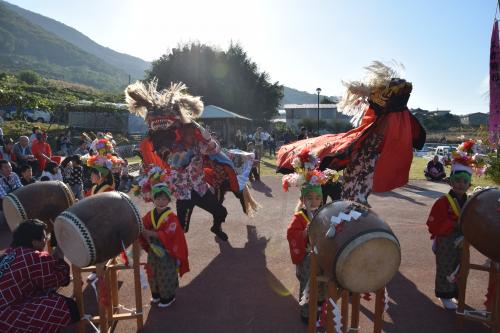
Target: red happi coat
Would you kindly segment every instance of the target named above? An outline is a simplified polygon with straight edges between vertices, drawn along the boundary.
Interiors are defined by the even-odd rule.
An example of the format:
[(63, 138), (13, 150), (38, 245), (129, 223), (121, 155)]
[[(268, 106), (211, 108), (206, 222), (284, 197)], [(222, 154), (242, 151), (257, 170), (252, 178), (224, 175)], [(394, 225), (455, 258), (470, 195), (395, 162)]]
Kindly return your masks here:
[[(180, 261), (179, 274), (180, 276), (189, 271), (188, 252), (187, 244), (183, 230), (176, 215), (169, 209), (168, 209), (159, 216), (159, 221), (155, 221), (154, 216), (154, 210), (151, 210), (150, 212), (143, 216), (142, 220), (145, 229), (156, 231), (162, 244), (170, 257)], [(146, 251), (149, 251), (149, 243), (146, 238), (141, 235), (140, 238), (141, 244)]]
[(301, 263), (304, 258), (306, 254), (306, 250), (308, 242), (308, 238), (305, 232), (310, 221), (303, 209), (295, 213), (287, 229), (287, 239), (289, 243), (290, 253), (292, 261), (296, 265)]
[[(433, 206), (430, 213), (426, 224), (427, 224), (432, 239), (438, 237), (447, 236), (451, 234), (457, 226), (459, 217), (452, 207), (449, 200), (448, 200), (447, 196), (443, 196), (436, 201)], [(460, 207), (454, 198), (455, 205), (456, 203), (456, 207), (460, 212)]]
[(29, 248), (17, 247), (7, 249), (5, 253), (0, 256), (0, 332), (5, 333), (32, 332), (57, 333), (61, 327), (65, 327), (71, 323), (70, 311), (64, 298), (60, 295), (54, 292), (55, 288), (68, 285), (70, 281), (70, 267), (63, 259), (57, 259), (45, 252), (40, 252)]

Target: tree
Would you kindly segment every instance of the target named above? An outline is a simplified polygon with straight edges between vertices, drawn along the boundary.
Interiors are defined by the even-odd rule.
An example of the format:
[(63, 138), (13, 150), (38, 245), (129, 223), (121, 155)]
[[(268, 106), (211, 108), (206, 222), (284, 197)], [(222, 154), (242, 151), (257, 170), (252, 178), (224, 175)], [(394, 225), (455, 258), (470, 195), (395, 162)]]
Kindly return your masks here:
[(165, 88), (172, 82), (182, 82), (186, 84), (190, 93), (201, 96), (206, 105), (213, 104), (256, 120), (269, 120), (277, 113), (280, 101), (283, 96), (283, 87), (277, 82), (273, 83), (269, 82), (269, 75), (265, 72), (260, 72), (257, 66), (248, 56), (241, 46), (232, 43), (226, 52), (210, 46), (198, 43), (192, 43), (173, 48), (170, 53), (163, 55), (157, 60), (153, 61), (152, 68), (148, 74), (148, 79), (158, 78), (159, 88)]
[(23, 71), (18, 74), (18, 78), (28, 84), (33, 85), (40, 83), (42, 79), (40, 75), (35, 72), (30, 70), (25, 70), (27, 71)]

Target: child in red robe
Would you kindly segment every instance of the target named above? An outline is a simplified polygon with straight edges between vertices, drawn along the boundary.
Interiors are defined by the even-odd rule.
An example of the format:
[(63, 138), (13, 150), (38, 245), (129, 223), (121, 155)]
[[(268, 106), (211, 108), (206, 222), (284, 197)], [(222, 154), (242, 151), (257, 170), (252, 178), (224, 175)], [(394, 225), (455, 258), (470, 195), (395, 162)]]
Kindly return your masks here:
[(141, 243), (143, 247), (148, 254), (147, 261), (147, 267), (148, 279), (151, 289), (152, 296), (151, 303), (163, 308), (170, 306), (175, 300), (175, 296), (176, 290), (179, 286), (178, 275), (182, 275), (189, 271), (188, 252), (187, 245), (183, 230), (176, 215), (169, 207), (171, 195), (170, 191), (166, 183), (158, 183), (150, 187), (151, 197), (155, 207), (142, 218), (145, 231), (141, 234)]
[[(296, 266), (296, 275), (299, 281), (299, 300), (301, 305), (300, 314), (302, 320), (307, 323), (309, 319), (308, 288), (311, 266), (311, 250), (309, 246), (308, 227), (314, 216), (323, 203), (322, 185), (326, 183), (327, 177), (325, 174), (315, 169), (318, 161), (316, 157), (307, 150), (303, 150), (293, 162), (296, 173), (287, 175), (283, 177), (283, 182), (284, 190), (287, 191), (289, 186), (301, 186), (301, 192), (300, 201), (289, 225), (287, 229), (287, 239), (289, 243), (290, 253), (292, 261)], [(326, 292), (326, 287), (324, 283), (318, 283), (319, 295), (319, 303), (323, 302)]]
[(451, 189), (448, 194), (438, 199), (434, 204), (431, 210), (427, 223), (428, 229), (434, 242), (433, 247), (436, 257), (436, 269), (435, 292), (436, 296), (441, 300), (445, 308), (454, 311), (457, 307), (455, 298), (458, 297), (458, 290), (457, 279), (459, 271), (460, 258), (461, 254), (461, 247), (463, 236), (460, 229), (459, 222), (460, 213), (467, 199), (466, 193), (470, 186), (472, 173), (472, 168), (481, 168), (480, 163), (476, 156), (472, 157), (472, 147), (475, 143), (468, 141), (459, 146), (453, 157), (452, 172), (450, 178)]

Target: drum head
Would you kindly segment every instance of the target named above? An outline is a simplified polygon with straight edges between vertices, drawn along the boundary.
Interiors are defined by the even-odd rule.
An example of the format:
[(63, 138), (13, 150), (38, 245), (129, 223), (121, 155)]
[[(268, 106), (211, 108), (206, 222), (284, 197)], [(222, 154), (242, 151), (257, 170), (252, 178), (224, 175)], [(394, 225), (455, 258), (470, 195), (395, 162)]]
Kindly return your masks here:
[(344, 288), (352, 292), (362, 293), (375, 291), (385, 286), (394, 276), (398, 271), (401, 259), (399, 244), (397, 240), (394, 236), (384, 232), (373, 232), (362, 235), (348, 244), (342, 251), (338, 258), (336, 265), (336, 274), (337, 282)]
[(73, 264), (81, 268), (94, 264), (95, 258), (95, 246), (90, 233), (84, 223), (75, 215), (67, 211), (65, 211), (57, 217), (54, 226), (54, 230), (56, 237), (58, 240), (58, 245), (62, 250), (64, 254), (69, 260)]
[(27, 216), (23, 206), (15, 194), (11, 193), (4, 197), (2, 205), (3, 205), (3, 211), (8, 225), (11, 231), (14, 231), (20, 223), (27, 219)]

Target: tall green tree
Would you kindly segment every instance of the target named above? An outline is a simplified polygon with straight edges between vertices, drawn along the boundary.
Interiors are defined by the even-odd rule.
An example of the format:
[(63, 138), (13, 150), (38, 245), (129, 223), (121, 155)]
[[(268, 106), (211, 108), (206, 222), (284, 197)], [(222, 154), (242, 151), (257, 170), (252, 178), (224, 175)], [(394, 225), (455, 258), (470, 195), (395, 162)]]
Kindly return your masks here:
[(222, 50), (201, 43), (192, 43), (190, 44), (180, 45), (153, 62), (152, 67), (148, 74), (148, 79), (158, 78), (160, 88), (168, 87), (171, 82), (184, 82), (188, 87), (191, 94), (202, 96), (205, 105), (213, 104), (256, 120), (268, 120), (277, 114), (280, 101), (283, 96), (283, 86), (279, 82), (271, 83), (268, 73), (259, 71), (258, 66), (249, 57), (239, 44), (231, 44), (226, 52)]

